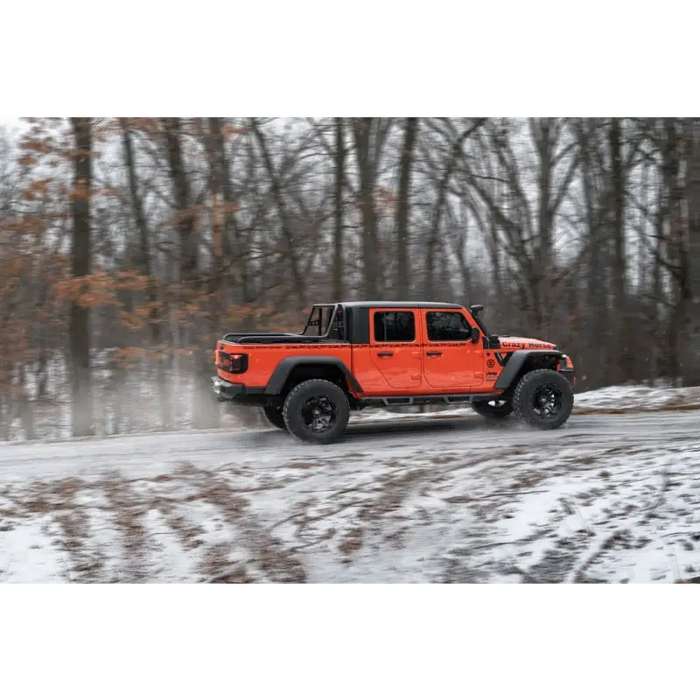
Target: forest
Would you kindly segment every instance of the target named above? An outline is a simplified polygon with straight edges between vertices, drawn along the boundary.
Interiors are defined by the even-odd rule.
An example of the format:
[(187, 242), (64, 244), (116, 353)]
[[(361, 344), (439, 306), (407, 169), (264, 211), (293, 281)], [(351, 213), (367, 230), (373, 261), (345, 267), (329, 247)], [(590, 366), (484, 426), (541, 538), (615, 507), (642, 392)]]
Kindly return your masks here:
[(629, 382), (665, 382), (678, 386), (700, 385), (700, 119), (690, 118), (73, 118), (24, 118), (20, 127), (0, 130), (0, 440), (119, 434), (136, 431), (218, 427), (222, 415), (210, 389), (213, 343), (222, 333), (247, 329), (299, 330), (311, 303), (360, 299), (415, 299), (484, 304), (488, 330), (551, 340), (574, 358), (580, 391)]

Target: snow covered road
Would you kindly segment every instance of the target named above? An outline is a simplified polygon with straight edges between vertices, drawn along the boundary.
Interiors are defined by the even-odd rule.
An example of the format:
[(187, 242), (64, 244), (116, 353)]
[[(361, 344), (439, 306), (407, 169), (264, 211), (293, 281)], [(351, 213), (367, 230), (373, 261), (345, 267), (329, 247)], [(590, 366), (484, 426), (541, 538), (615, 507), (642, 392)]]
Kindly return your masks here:
[(575, 415), (563, 430), (535, 433), (511, 421), (495, 427), (468, 413), (409, 417), (354, 424), (341, 444), (311, 449), (277, 430), (219, 431), (0, 446), (0, 581), (139, 581), (456, 582), (673, 581), (700, 573), (700, 412), (683, 411), (619, 415)]

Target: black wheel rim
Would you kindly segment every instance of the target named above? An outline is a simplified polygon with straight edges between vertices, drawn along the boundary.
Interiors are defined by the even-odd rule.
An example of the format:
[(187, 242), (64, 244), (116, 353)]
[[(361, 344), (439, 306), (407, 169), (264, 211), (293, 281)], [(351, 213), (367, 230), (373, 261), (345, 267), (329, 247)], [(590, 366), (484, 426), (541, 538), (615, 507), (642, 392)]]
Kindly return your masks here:
[(334, 402), (330, 400), (327, 396), (314, 396), (307, 400), (303, 406), (301, 412), (302, 418), (307, 429), (315, 433), (323, 433), (333, 428), (337, 421), (338, 417), (337, 408)]
[(560, 388), (552, 384), (544, 384), (537, 387), (533, 393), (532, 398), (532, 406), (535, 412), (542, 418), (551, 418), (557, 415), (561, 411), (563, 404), (563, 394)]

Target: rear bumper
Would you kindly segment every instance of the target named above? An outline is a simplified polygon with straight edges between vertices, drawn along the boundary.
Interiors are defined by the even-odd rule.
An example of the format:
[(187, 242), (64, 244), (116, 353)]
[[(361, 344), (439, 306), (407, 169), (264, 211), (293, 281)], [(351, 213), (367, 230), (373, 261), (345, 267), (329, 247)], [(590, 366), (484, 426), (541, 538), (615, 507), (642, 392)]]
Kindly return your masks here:
[(211, 378), (213, 390), (219, 401), (233, 401), (239, 398), (246, 396), (246, 388), (244, 385), (234, 384), (216, 376)]
[(211, 377), (212, 387), (218, 401), (223, 402), (230, 401), (243, 403), (254, 402), (264, 395), (264, 388), (248, 387), (244, 385), (231, 383), (217, 376)]

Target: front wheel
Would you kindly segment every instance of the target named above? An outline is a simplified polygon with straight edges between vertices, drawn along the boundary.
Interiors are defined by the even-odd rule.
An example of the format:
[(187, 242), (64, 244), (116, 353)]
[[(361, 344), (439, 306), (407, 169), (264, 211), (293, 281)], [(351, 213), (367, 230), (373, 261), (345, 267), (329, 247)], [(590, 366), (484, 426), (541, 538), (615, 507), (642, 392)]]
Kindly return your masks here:
[(488, 419), (503, 419), (509, 416), (513, 411), (512, 403), (508, 400), (500, 399), (495, 399), (488, 401), (480, 401), (476, 400), (472, 402), (472, 409), (478, 414)]
[(290, 391), (285, 400), (283, 408), (284, 419), (288, 430), (294, 437), (303, 442), (318, 444), (327, 444), (337, 441), (343, 433), (348, 423), (350, 407), (346, 394), (338, 385), (326, 380), (314, 379), (300, 383)]
[(574, 400), (572, 388), (566, 378), (554, 370), (543, 369), (529, 372), (523, 376), (517, 385), (513, 397), (513, 407), (516, 416), (530, 426), (538, 429), (547, 430), (559, 428), (567, 421), (571, 414)]

